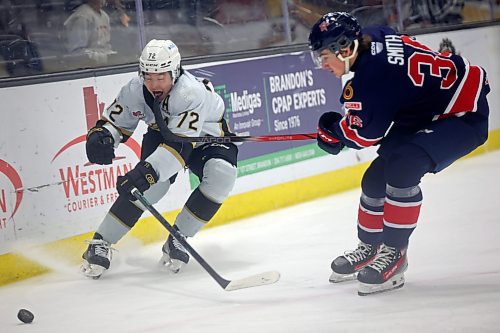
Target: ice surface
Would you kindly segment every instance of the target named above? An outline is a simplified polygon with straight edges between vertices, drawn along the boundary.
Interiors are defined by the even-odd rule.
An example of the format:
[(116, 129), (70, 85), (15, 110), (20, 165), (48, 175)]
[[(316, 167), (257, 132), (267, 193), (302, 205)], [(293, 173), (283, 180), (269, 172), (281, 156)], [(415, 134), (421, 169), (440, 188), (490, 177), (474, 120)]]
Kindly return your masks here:
[[(0, 332), (74, 333), (105, 332), (196, 332), (200, 333), (315, 332), (500, 332), (500, 151), (458, 162), (438, 175), (426, 175), (422, 184), (424, 199), (419, 224), (411, 239), (406, 284), (402, 289), (382, 294), (363, 297), (357, 296), (356, 281), (339, 284), (329, 284), (330, 263), (334, 257), (356, 246), (356, 219), (359, 189), (205, 231), (190, 240), (191, 245), (226, 279), (236, 279), (271, 270), (279, 270), (282, 278), (276, 284), (228, 292), (221, 289), (194, 260), (179, 275), (171, 275), (159, 269), (156, 264), (161, 255), (161, 243), (143, 246), (129, 237), (120, 243), (110, 270), (99, 280), (89, 280), (79, 275), (78, 268), (53, 263), (54, 273), (0, 288)], [(19, 308), (27, 308), (35, 314), (33, 325), (21, 324), (16, 317)], [(49, 258), (43, 258), (44, 264), (51, 264)]]

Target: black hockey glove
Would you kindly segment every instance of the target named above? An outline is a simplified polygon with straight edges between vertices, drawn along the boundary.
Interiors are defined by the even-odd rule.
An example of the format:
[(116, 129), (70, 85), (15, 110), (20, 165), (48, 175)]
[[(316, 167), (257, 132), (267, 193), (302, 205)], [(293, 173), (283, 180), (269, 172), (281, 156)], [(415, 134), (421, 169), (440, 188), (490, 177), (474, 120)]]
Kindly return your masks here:
[(336, 136), (332, 130), (334, 123), (338, 122), (342, 119), (342, 115), (338, 113), (334, 112), (327, 112), (322, 115), (319, 120), (318, 125), (318, 133), (317, 138), (318, 146), (323, 150), (332, 155), (336, 155), (344, 148), (344, 144), (336, 138)]
[(117, 177), (117, 182), (116, 187), (119, 194), (126, 197), (130, 200), (135, 201), (136, 199), (130, 191), (135, 187), (142, 193), (150, 188), (150, 186), (156, 183), (159, 178), (157, 174), (149, 162), (144, 161), (140, 161), (135, 168), (130, 171), (123, 176)]
[(90, 129), (87, 135), (86, 148), (86, 152), (88, 159), (90, 162), (102, 165), (111, 164), (112, 160), (115, 156), (114, 151), (114, 140), (109, 130), (103, 127), (99, 124)]

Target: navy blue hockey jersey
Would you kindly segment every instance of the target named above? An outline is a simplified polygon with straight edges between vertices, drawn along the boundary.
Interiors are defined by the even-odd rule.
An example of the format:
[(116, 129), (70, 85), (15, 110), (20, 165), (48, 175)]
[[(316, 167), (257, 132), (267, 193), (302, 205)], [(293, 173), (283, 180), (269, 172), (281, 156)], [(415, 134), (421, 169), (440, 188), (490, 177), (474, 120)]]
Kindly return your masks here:
[(362, 30), (363, 34), (371, 36), (372, 40), (370, 50), (360, 53), (351, 69), (355, 76), (345, 84), (340, 101), (347, 112), (340, 122), (335, 124), (333, 129), (339, 140), (349, 147), (359, 149), (376, 144), (382, 139), (392, 124), (414, 128), (419, 128), (433, 121), (453, 116), (460, 116), (467, 112), (476, 112), (478, 99), (481, 93), (487, 94), (489, 90), (485, 71), (480, 67), (471, 65), (468, 60), (458, 55), (435, 52), (408, 36), (398, 34), (389, 27), (373, 27)]

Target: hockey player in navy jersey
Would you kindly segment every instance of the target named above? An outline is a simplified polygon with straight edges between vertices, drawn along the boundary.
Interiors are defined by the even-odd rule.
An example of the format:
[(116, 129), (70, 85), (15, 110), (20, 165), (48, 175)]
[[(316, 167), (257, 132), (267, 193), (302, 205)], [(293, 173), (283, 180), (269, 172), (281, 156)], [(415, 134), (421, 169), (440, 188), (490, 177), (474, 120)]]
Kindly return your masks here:
[(486, 96), (490, 90), (485, 71), (459, 55), (436, 52), (408, 36), (398, 34), (389, 27), (376, 27), (361, 29), (355, 17), (342, 12), (324, 14), (312, 28), (309, 38), (311, 50), (315, 53), (323, 68), (339, 78), (352, 71), (354, 75), (344, 86), (340, 99), (345, 113), (327, 112), (320, 117), (318, 125), (318, 146), (332, 154), (337, 154), (345, 147), (360, 149), (376, 145), (378, 155), (365, 172), (362, 181), (357, 226), (359, 242), (358, 247), (333, 260), (330, 281), (337, 282), (358, 278), (358, 295), (365, 295), (402, 287), (404, 283), (404, 273), (408, 266), (407, 251), (410, 236), (417, 225), (422, 199), (420, 180), (426, 173), (437, 173), (484, 143), (487, 139), (489, 110)]
[[(102, 117), (87, 135), (86, 151), (89, 161), (98, 164), (111, 164), (114, 157), (114, 149), (131, 136), (141, 120), (149, 126), (142, 142), (141, 160), (134, 169), (117, 179), (117, 189), (119, 196), (101, 223), (83, 256), (82, 272), (87, 276), (97, 278), (110, 267), (111, 245), (116, 243), (136, 224), (144, 209), (130, 192), (135, 186), (153, 204), (166, 194), (177, 173), (187, 167), (200, 178), (200, 185), (193, 191), (176, 219), (174, 226), (183, 236), (192, 237), (214, 216), (232, 189), (236, 180), (237, 148), (233, 143), (206, 143), (195, 146), (191, 143), (167, 142), (160, 132), (152, 108), (156, 96), (161, 102), (161, 115), (171, 132), (179, 136), (223, 136), (231, 134), (224, 119), (224, 103), (209, 81), (197, 78), (181, 67), (181, 56), (176, 45), (171, 40), (152, 40), (145, 47), (139, 59), (140, 75), (132, 79), (122, 87), (115, 100), (104, 112)], [(176, 273), (184, 263), (188, 263), (189, 255), (180, 243), (170, 235), (162, 248), (163, 254), (160, 262)]]

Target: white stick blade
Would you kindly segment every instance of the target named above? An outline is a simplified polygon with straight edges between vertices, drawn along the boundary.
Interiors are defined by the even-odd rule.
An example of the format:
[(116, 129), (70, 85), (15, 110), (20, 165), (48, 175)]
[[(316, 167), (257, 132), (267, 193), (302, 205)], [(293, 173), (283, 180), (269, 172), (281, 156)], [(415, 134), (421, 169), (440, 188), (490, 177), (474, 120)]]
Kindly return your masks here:
[(267, 272), (236, 280), (232, 280), (224, 289), (227, 291), (237, 290), (240, 289), (260, 286), (265, 285), (272, 284), (276, 282), (280, 279), (280, 273), (276, 271)]

